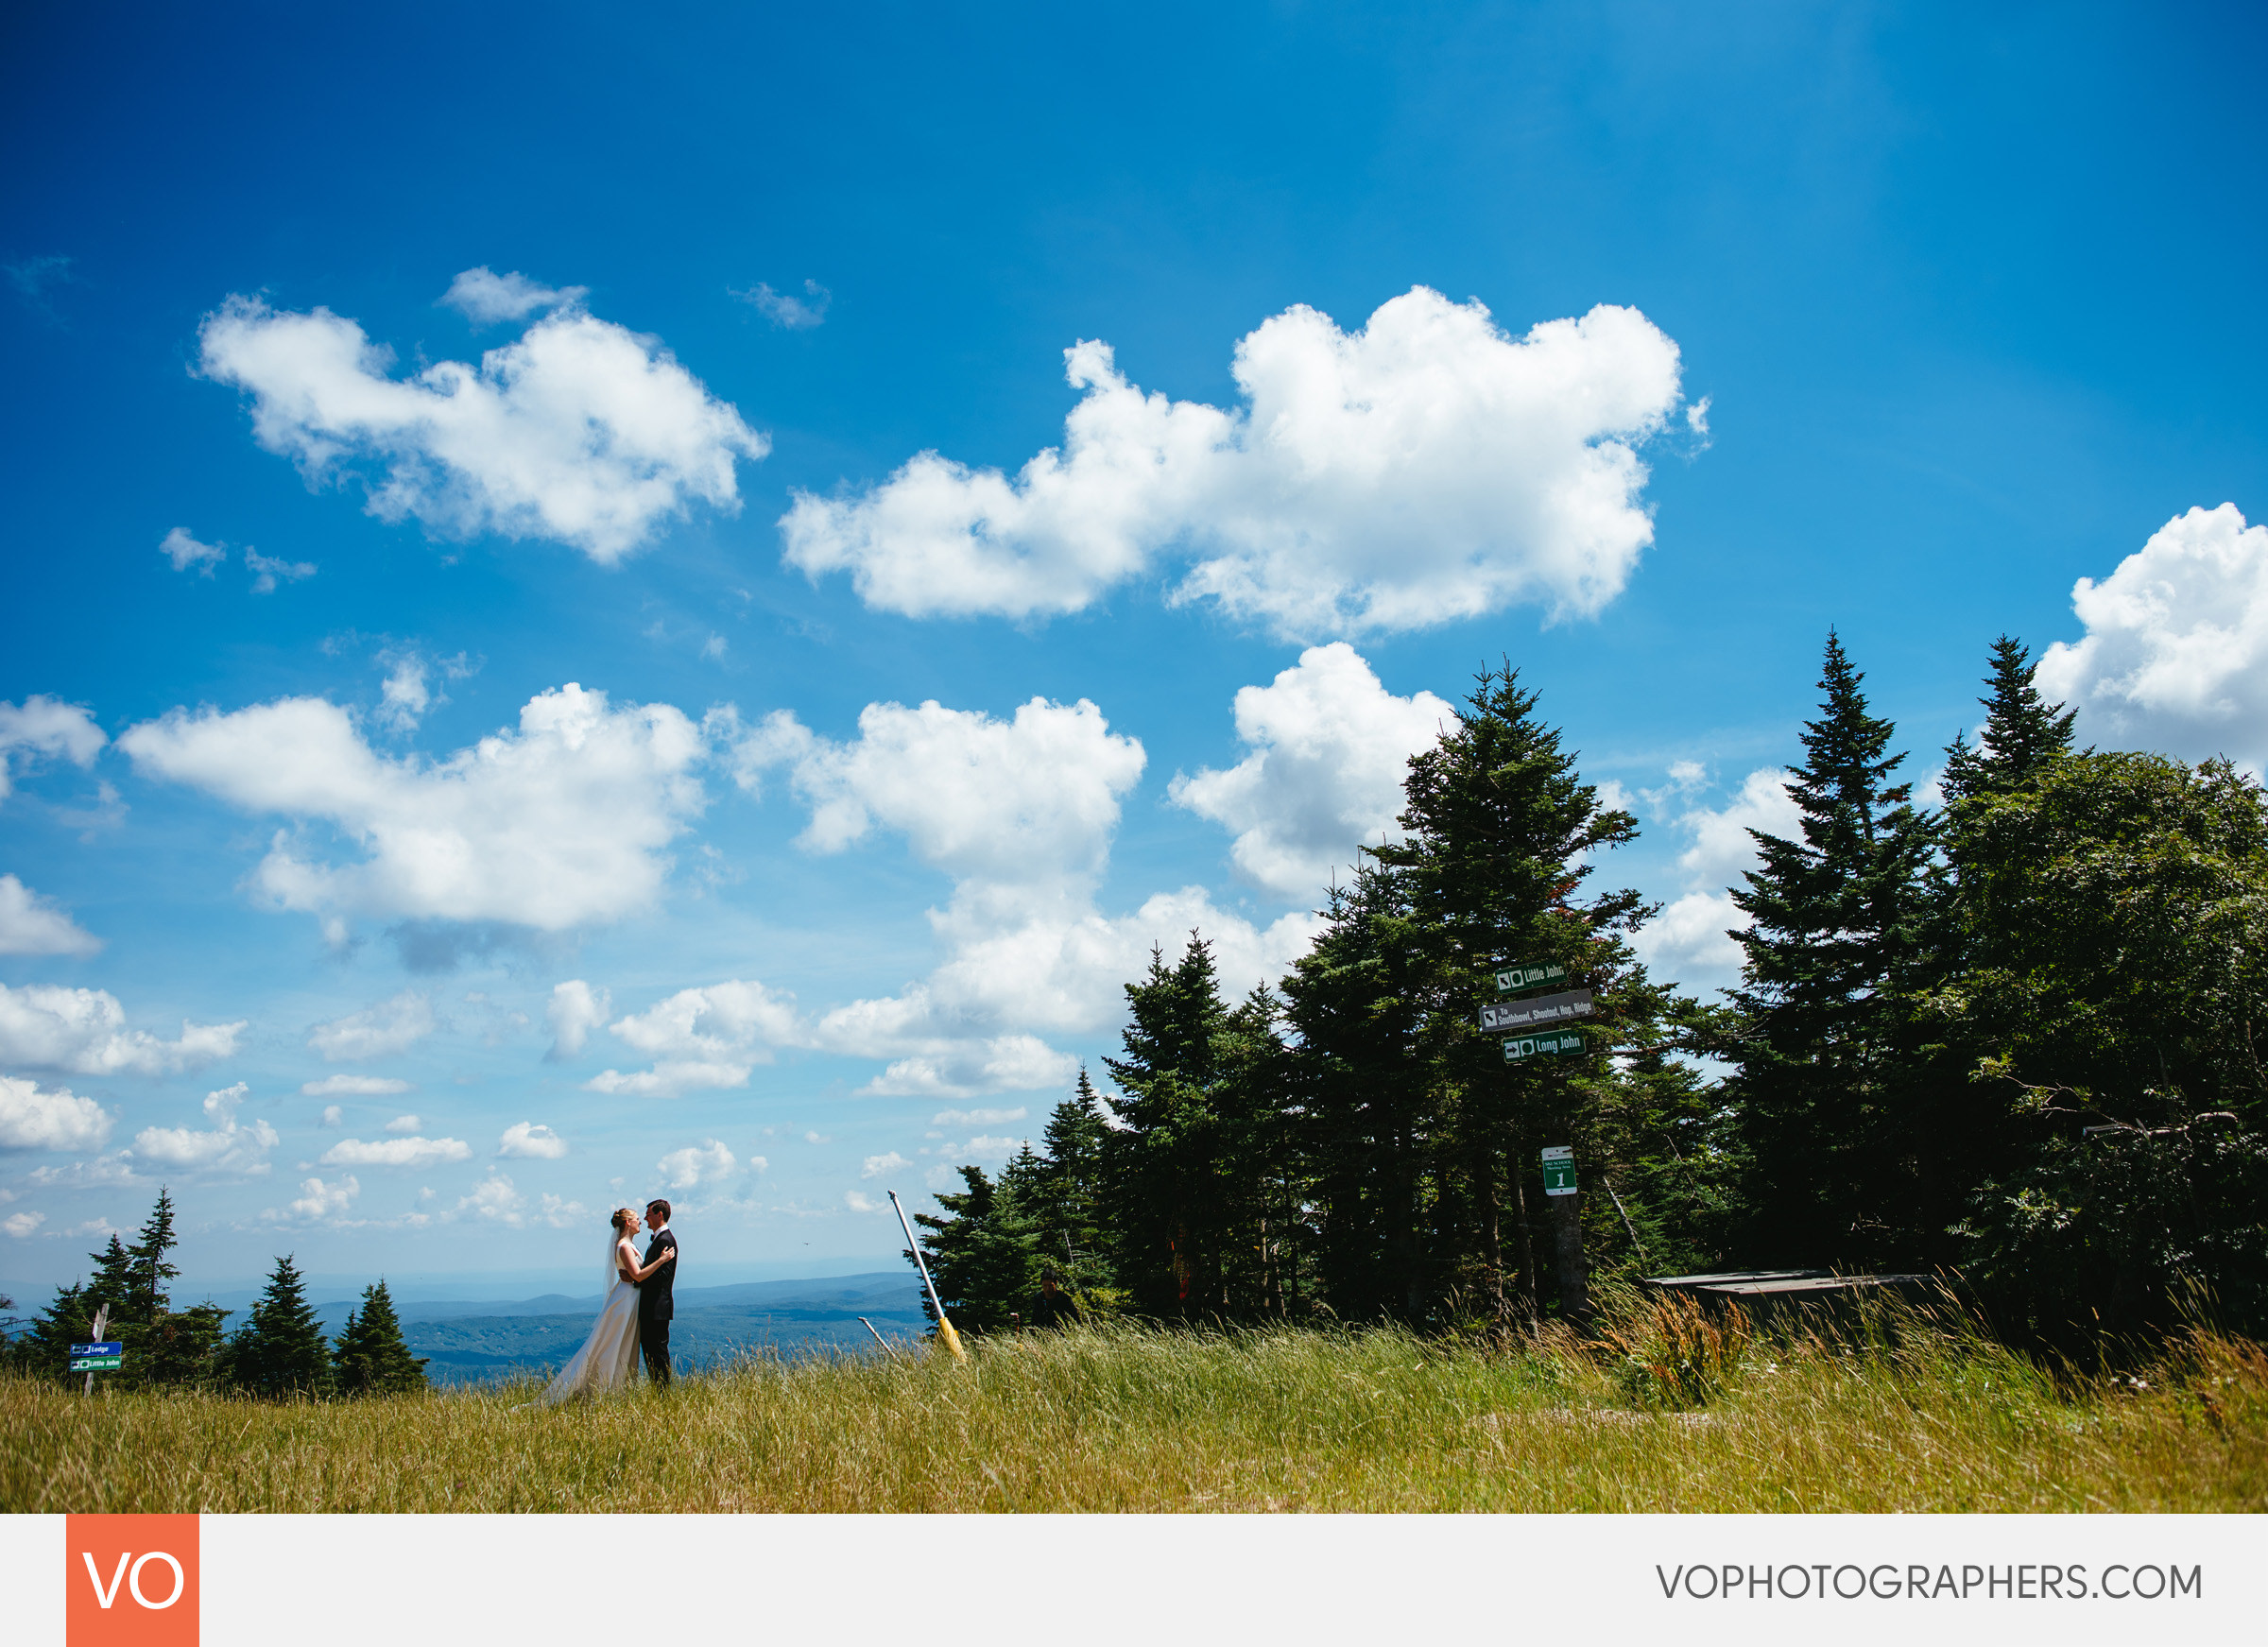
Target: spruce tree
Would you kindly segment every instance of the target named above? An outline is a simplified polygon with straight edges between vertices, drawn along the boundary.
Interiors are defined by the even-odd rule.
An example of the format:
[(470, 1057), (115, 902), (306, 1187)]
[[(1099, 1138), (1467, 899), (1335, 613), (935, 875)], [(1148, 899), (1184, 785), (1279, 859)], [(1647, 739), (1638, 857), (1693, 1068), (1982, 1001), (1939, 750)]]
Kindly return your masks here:
[(1821, 715), (1804, 726), (1805, 763), (1794, 769), (1790, 790), (1801, 815), (1799, 840), (1754, 832), (1761, 862), (1731, 898), (1753, 923), (1733, 935), (1744, 951), (1744, 986), (1732, 994), (1746, 1024), (1722, 1054), (1739, 1069), (1735, 1088), (1749, 1160), (1749, 1257), (1765, 1264), (1842, 1265), (1914, 1260), (1917, 1201), (1927, 1185), (1916, 1105), (1914, 994), (1928, 986), (1930, 900), (1925, 874), (1934, 848), (1933, 824), (1912, 806), (1910, 785), (1890, 781), (1905, 756), (1889, 751), (1896, 728), (1869, 712), (1859, 673), (1831, 631), (1826, 646)]
[(179, 1277), (179, 1269), (167, 1261), (166, 1254), (179, 1244), (173, 1232), (174, 1211), (168, 1190), (162, 1186), (159, 1198), (134, 1243), (127, 1250), (131, 1260), (131, 1278), (125, 1305), (126, 1317), (144, 1326), (154, 1323), (171, 1308), (166, 1284)]
[(1044, 1260), (1068, 1275), (1076, 1270), (1089, 1278), (1074, 1284), (1108, 1284), (1108, 1273), (1098, 1204), (1103, 1153), (1108, 1130), (1102, 1117), (1102, 1100), (1082, 1065), (1074, 1091), (1054, 1107), (1043, 1131), (1044, 1159), (1027, 1201)]
[(365, 1290), (360, 1306), (347, 1317), (335, 1353), (337, 1391), (347, 1395), (389, 1394), (425, 1389), (427, 1359), (412, 1357), (383, 1278)]
[(60, 1287), (45, 1311), (34, 1318), (28, 1330), (11, 1345), (11, 1361), (35, 1378), (67, 1380), (70, 1345), (88, 1342), (94, 1312), (82, 1283), (75, 1282)]
[[(917, 1214), (913, 1222), (925, 1232), (919, 1238), (932, 1278), (956, 1329), (977, 1334), (1007, 1329), (1011, 1312), (1028, 1318), (1041, 1266), (1037, 1238), (1012, 1195), (973, 1164), (959, 1167), (965, 1191), (936, 1195), (947, 1215)], [(935, 1312), (924, 1293), (922, 1311), (934, 1320)]]
[(251, 1310), (246, 1326), (227, 1344), (226, 1373), (230, 1383), (257, 1395), (273, 1398), (327, 1394), (332, 1382), (331, 1352), (315, 1312), (305, 1299), (303, 1282), (289, 1255), (279, 1258), (266, 1286)]
[(1988, 713), (1977, 746), (1970, 746), (1961, 735), (1947, 748), (1948, 763), (1941, 786), (1952, 804), (1987, 795), (2008, 793), (2037, 779), (2053, 761), (2070, 752), (2075, 712), (2046, 702), (2034, 684), (2037, 664), (2021, 643), (2004, 633), (1993, 643), (1987, 695), (1979, 701)]

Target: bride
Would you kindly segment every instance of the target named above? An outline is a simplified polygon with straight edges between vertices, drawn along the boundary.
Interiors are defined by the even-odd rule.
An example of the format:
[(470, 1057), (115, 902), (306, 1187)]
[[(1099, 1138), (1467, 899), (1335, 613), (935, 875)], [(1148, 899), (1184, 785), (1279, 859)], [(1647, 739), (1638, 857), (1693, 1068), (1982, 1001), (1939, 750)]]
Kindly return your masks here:
[(610, 1285), (599, 1316), (585, 1343), (533, 1404), (540, 1406), (555, 1405), (581, 1395), (596, 1395), (628, 1385), (637, 1364), (639, 1334), (638, 1284), (668, 1262), (668, 1253), (642, 1268), (631, 1238), (643, 1226), (638, 1212), (623, 1206), (611, 1214), (612, 1236), (608, 1263)]

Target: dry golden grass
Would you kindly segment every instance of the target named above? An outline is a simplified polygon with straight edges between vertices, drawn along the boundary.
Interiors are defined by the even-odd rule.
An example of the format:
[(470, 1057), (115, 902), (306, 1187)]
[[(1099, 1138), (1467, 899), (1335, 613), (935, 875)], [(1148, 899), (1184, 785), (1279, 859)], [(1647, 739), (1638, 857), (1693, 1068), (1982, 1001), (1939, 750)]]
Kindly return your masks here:
[(2141, 1375), (2060, 1380), (1973, 1333), (1906, 1323), (1853, 1335), (1727, 1333), (1691, 1311), (1630, 1310), (1602, 1342), (1452, 1347), (1394, 1330), (1185, 1333), (1118, 1328), (985, 1343), (964, 1367), (935, 1352), (905, 1359), (769, 1362), (565, 1410), (519, 1411), (533, 1384), (372, 1400), (278, 1405), (210, 1396), (79, 1397), (18, 1379), (0, 1380), (0, 1509), (10, 1511), (511, 1512), (617, 1510), (658, 1492), (682, 1511), (2204, 1511), (2268, 1508), (2268, 1356), (2243, 1341), (2190, 1334)]

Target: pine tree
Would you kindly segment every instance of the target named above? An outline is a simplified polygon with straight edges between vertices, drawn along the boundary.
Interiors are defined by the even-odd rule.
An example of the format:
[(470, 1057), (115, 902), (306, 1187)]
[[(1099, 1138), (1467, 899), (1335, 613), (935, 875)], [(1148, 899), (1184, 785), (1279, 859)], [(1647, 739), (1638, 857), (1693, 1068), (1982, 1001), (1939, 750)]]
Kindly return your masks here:
[(1179, 962), (1170, 969), (1156, 947), (1144, 980), (1125, 986), (1131, 1018), (1122, 1036), (1126, 1056), (1105, 1060), (1122, 1093), (1110, 1104), (1121, 1125), (1108, 1132), (1103, 1144), (1103, 1210), (1113, 1238), (1112, 1266), (1138, 1312), (1158, 1316), (1203, 1316), (1221, 1311), (1225, 1220), (1219, 1174), (1224, 1141), (1215, 1090), (1229, 1012), (1220, 997), (1210, 944), (1194, 933)]
[(105, 1250), (88, 1255), (95, 1264), (95, 1273), (85, 1288), (90, 1312), (107, 1307), (112, 1320), (123, 1326), (138, 1289), (136, 1269), (132, 1253), (123, 1244), (117, 1231), (112, 1232)]
[(163, 1186), (157, 1202), (134, 1243), (127, 1250), (131, 1260), (131, 1278), (124, 1306), (127, 1318), (145, 1326), (154, 1323), (171, 1308), (166, 1284), (179, 1277), (179, 1269), (168, 1261), (165, 1255), (179, 1244), (173, 1232), (174, 1210), (168, 1191)]
[(229, 1382), (257, 1395), (274, 1398), (328, 1393), (332, 1381), (331, 1352), (315, 1312), (305, 1299), (303, 1282), (289, 1255), (279, 1258), (265, 1291), (253, 1306), (246, 1326), (229, 1342), (224, 1360)]
[(426, 1388), (425, 1359), (411, 1356), (383, 1278), (365, 1290), (360, 1307), (348, 1316), (335, 1349), (336, 1385), (341, 1394), (353, 1395), (400, 1393)]
[[(940, 1192), (936, 1197), (947, 1217), (917, 1213), (913, 1222), (926, 1233), (919, 1237), (933, 1281), (956, 1329), (977, 1334), (1007, 1329), (1011, 1312), (1028, 1317), (1042, 1264), (1035, 1233), (1011, 1195), (974, 1164), (958, 1168), (966, 1188), (960, 1192)], [(923, 1312), (934, 1320), (935, 1312), (924, 1294)]]
[(1993, 643), (1988, 695), (1979, 701), (1988, 713), (1977, 746), (1971, 747), (1961, 735), (1947, 748), (1948, 765), (1941, 784), (1950, 802), (1956, 803), (1986, 795), (2008, 793), (2036, 779), (2053, 760), (2070, 752), (2076, 712), (2047, 703), (2033, 683), (2037, 665), (2021, 643), (2004, 633)]
[(27, 1330), (10, 1344), (10, 1361), (36, 1379), (67, 1380), (70, 1345), (89, 1342), (94, 1312), (82, 1283), (75, 1282), (60, 1287), (45, 1311), (34, 1318)]
[(1889, 752), (1895, 726), (1869, 712), (1859, 674), (1831, 631), (1824, 654), (1822, 713), (1804, 727), (1805, 760), (1789, 785), (1801, 815), (1801, 839), (1787, 840), (1754, 832), (1761, 862), (1731, 898), (1753, 923), (1734, 935), (1745, 952), (1743, 986), (1732, 994), (1747, 1023), (1723, 1053), (1736, 1067), (1743, 1140), (1751, 1160), (1749, 1257), (1764, 1263), (1819, 1265), (1910, 1261), (1927, 1182), (1916, 1109), (1916, 993), (1927, 986), (1932, 910), (1925, 874), (1934, 848), (1934, 826), (1912, 806), (1910, 785), (1889, 781), (1905, 756)]
[(1103, 1154), (1108, 1130), (1102, 1117), (1102, 1100), (1082, 1065), (1074, 1092), (1056, 1105), (1043, 1130), (1044, 1158), (1027, 1202), (1044, 1260), (1067, 1276), (1074, 1290), (1110, 1282), (1098, 1204)]

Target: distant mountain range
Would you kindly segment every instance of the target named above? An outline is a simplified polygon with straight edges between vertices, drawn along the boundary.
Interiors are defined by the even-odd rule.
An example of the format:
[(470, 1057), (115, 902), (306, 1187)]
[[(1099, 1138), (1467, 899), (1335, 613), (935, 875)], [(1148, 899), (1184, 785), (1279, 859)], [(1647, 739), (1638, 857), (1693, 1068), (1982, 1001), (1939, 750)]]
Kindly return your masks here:
[[(866, 1316), (885, 1339), (895, 1343), (915, 1340), (927, 1330), (917, 1277), (903, 1270), (840, 1277), (678, 1289), (671, 1338), (672, 1357), (681, 1364), (711, 1366), (747, 1354), (878, 1353), (875, 1341), (857, 1318)], [(582, 1296), (555, 1294), (521, 1300), (395, 1300), (411, 1353), (428, 1359), (428, 1377), (439, 1383), (463, 1383), (559, 1366), (581, 1346), (601, 1305), (601, 1294)], [(326, 1332), (335, 1339), (355, 1303), (340, 1300), (315, 1307)], [(241, 1307), (229, 1325), (241, 1325)]]

